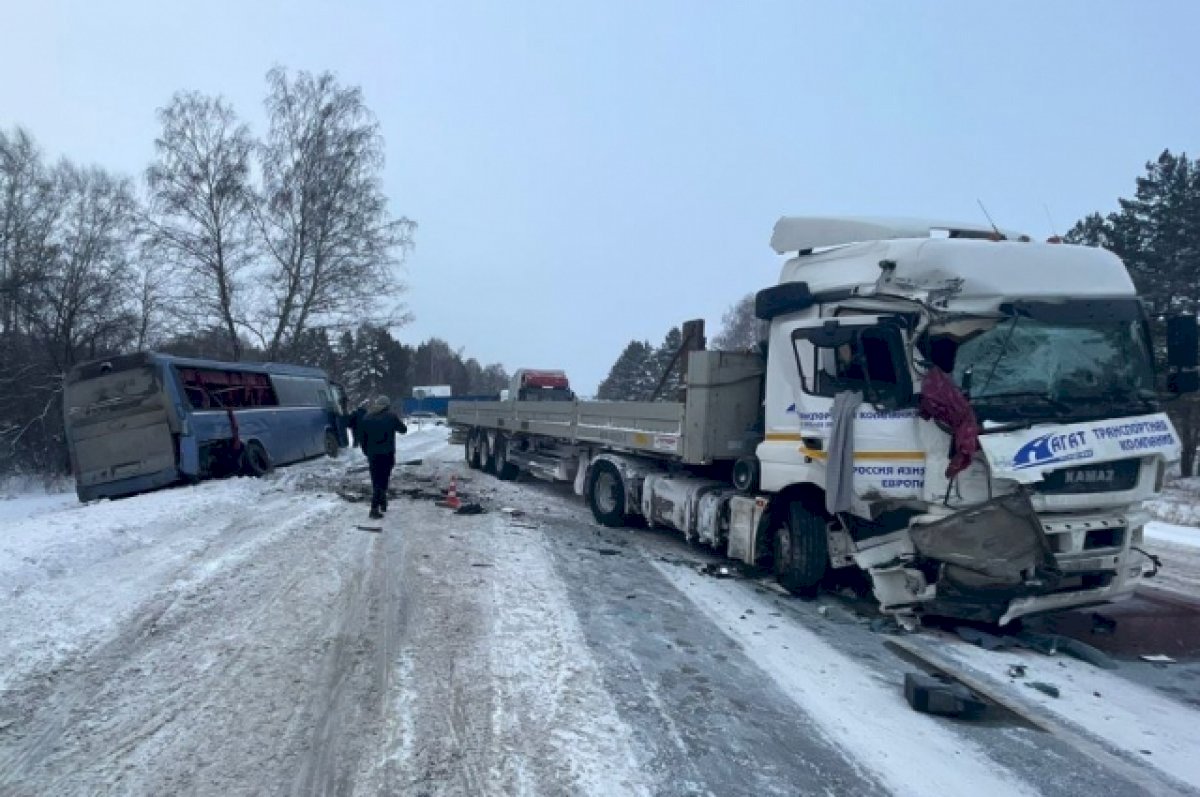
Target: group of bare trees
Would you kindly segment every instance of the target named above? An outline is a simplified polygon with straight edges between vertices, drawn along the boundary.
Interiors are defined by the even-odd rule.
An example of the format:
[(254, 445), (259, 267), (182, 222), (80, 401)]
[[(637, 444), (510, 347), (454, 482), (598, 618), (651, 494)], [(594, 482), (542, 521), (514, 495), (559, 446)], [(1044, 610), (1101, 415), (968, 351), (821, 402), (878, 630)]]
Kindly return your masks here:
[(404, 321), (397, 267), (411, 243), (414, 223), (392, 214), (380, 181), (385, 151), (379, 126), (358, 88), (341, 85), (332, 74), (293, 73), (277, 67), (267, 75), (266, 132), (258, 138), (223, 98), (180, 92), (158, 113), (162, 128), (155, 142), (155, 156), (141, 181), (68, 161), (48, 162), (26, 130), (0, 131), (0, 475), (20, 467), (46, 471), (62, 464), (60, 391), (62, 375), (76, 362), (136, 348), (160, 347), (237, 360), (249, 354), (278, 360), (301, 359), (314, 333), (338, 333), (365, 323), (386, 327)]

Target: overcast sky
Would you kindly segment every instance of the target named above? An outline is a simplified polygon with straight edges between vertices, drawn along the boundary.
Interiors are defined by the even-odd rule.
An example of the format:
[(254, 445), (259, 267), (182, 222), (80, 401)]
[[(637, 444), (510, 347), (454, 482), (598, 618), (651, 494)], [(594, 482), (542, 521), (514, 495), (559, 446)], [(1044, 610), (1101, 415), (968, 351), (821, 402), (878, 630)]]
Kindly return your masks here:
[(1131, 191), (1144, 163), (1165, 148), (1197, 154), (1200, 3), (1190, 2), (751, 2), (517, 2), (165, 2), (6, 0), (0, 14), (0, 126), (25, 125), (47, 151), (139, 176), (152, 156), (157, 110), (179, 88), (222, 94), (261, 132), (265, 72), (273, 65), (335, 72), (344, 83), (360, 84), (387, 137), (386, 189), (396, 212), (417, 220), (416, 246), (405, 268), (414, 323), (399, 333), (408, 342), (439, 335), (485, 362), (567, 369), (583, 393), (592, 392), (626, 342), (635, 337), (658, 341), (671, 324), (704, 316), (715, 335), (722, 311), (740, 296), (773, 283), (782, 264), (767, 246), (772, 226), (781, 214), (922, 215), (980, 221), (979, 198), (1000, 225), (1048, 235), (1047, 206), (1060, 233), (1089, 210), (1107, 210)]

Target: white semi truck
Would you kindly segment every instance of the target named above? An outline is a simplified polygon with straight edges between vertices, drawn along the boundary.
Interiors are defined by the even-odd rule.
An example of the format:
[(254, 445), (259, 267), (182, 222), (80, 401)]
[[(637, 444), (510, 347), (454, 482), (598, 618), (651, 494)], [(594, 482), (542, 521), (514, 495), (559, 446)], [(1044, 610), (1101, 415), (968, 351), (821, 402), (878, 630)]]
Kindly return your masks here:
[[(617, 527), (638, 516), (753, 565), (770, 566), (783, 586), (798, 594), (814, 591), (831, 569), (855, 567), (867, 572), (882, 610), (910, 617), (925, 613), (1005, 623), (1023, 615), (1122, 600), (1130, 595), (1150, 565), (1140, 546), (1146, 519), (1141, 503), (1161, 490), (1167, 469), (1180, 455), (1179, 439), (1158, 401), (1149, 322), (1121, 260), (1102, 249), (1046, 243), (980, 226), (917, 220), (782, 218), (776, 225), (771, 246), (787, 258), (778, 284), (757, 294), (756, 314), (769, 324), (769, 336), (757, 352), (690, 352), (684, 402), (521, 401), (450, 403), (449, 420), (465, 443), (467, 462), (507, 480), (524, 471), (545, 479), (572, 481), (600, 523)], [(1182, 334), (1170, 361), (1196, 366), (1195, 335)], [(1194, 373), (1173, 383), (1194, 389)]]

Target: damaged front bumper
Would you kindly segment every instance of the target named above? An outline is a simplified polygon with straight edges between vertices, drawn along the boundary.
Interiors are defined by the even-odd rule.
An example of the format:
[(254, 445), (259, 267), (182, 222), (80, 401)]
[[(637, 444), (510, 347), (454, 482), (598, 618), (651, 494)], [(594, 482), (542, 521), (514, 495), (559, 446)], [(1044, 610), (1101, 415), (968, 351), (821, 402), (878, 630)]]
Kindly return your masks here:
[(1141, 554), (1131, 553), (1131, 544), (1139, 543), (1145, 519), (1141, 514), (1039, 517), (1023, 490), (950, 515), (917, 517), (907, 529), (858, 544), (854, 560), (872, 576), (875, 595), (884, 611), (899, 614), (928, 614), (1004, 624), (1026, 615), (1118, 601), (1130, 597), (1143, 573)]

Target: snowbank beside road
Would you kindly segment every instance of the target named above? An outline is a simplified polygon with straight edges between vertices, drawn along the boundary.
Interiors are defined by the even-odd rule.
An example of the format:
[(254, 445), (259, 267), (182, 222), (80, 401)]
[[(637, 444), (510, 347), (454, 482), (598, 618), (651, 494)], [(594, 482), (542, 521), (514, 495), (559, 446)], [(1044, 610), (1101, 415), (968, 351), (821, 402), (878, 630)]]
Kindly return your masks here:
[(1200, 549), (1200, 528), (1175, 525), (1156, 521), (1148, 524), (1145, 528), (1145, 539), (1156, 542), (1165, 542), (1174, 545)]

